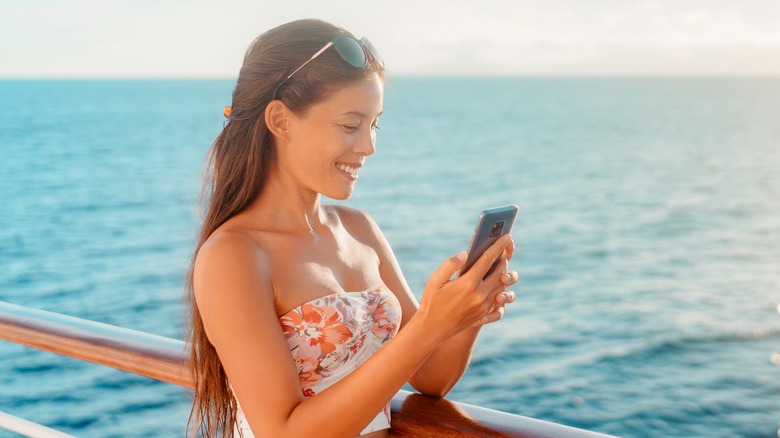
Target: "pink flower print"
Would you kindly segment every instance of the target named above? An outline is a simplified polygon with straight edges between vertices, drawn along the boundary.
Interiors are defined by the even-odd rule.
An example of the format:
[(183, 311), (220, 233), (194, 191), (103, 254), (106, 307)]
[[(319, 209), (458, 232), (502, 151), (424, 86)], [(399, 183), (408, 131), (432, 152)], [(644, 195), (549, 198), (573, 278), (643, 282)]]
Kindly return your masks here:
[(351, 356), (354, 356), (362, 347), (366, 339), (366, 335), (364, 332), (356, 341), (349, 346), (349, 351)]
[(319, 358), (335, 351), (337, 345), (341, 345), (352, 336), (352, 332), (343, 322), (338, 312), (332, 306), (317, 306), (310, 304), (305, 304), (300, 307), (300, 312), (293, 312), (284, 318), (289, 318), (289, 325), (285, 322), (284, 327), (285, 334), (290, 331), (294, 331), (304, 342), (308, 342), (309, 346), (320, 349)]
[(390, 305), (387, 300), (381, 299), (374, 310), (374, 323), (371, 328), (374, 335), (376, 335), (384, 343), (395, 334), (398, 321), (398, 315), (394, 308), (390, 308)]
[(319, 367), (319, 360), (316, 358), (304, 356), (298, 356), (295, 360), (300, 382), (306, 382), (310, 384), (316, 383), (318, 381), (323, 377), (321, 370)]

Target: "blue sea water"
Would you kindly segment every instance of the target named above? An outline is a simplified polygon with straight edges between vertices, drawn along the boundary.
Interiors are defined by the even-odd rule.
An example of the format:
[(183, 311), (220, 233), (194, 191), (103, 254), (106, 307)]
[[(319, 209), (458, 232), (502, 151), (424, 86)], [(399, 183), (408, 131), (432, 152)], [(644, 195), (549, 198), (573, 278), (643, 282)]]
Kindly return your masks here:
[[(515, 229), (518, 299), (501, 322), (483, 329), (469, 370), (447, 398), (621, 436), (777, 436), (780, 407), (780, 79), (610, 78), (512, 78), (490, 79), (395, 78), (387, 89), (376, 154), (368, 160), (349, 205), (368, 211), (384, 230), (418, 299), (428, 276), (446, 257), (466, 248), (478, 212), (483, 208), (515, 202), (522, 208)], [(204, 154), (222, 126), (222, 107), (230, 103), (231, 80), (44, 80), (0, 82), (0, 300), (178, 338), (184, 333), (183, 282), (198, 226), (197, 205)], [(83, 437), (183, 436), (191, 395), (179, 387), (0, 341), (0, 410)]]

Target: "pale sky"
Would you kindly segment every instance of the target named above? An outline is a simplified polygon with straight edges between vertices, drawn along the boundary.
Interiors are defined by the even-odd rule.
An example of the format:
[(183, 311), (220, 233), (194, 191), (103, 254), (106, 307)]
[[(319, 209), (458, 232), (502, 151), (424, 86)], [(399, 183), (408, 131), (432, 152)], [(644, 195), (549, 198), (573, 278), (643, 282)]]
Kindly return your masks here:
[(299, 1), (111, 0), (0, 0), (0, 77), (236, 77), (244, 52), (252, 39), (269, 28), (299, 18), (319, 17), (347, 28), (358, 36), (368, 36), (381, 52), (392, 75), (780, 75), (780, 0), (490, 0), (380, 1), (311, 0)]

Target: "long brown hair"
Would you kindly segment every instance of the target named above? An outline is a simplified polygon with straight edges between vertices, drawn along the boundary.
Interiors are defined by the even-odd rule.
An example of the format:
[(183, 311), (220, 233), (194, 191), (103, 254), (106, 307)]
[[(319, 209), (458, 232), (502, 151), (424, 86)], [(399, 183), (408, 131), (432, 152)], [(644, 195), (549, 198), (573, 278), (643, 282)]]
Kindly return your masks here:
[[(215, 349), (207, 337), (194, 295), (193, 286), (193, 267), (198, 251), (213, 232), (229, 219), (244, 210), (262, 192), (268, 172), (275, 162), (275, 149), (273, 139), (265, 124), (264, 111), (279, 83), (335, 36), (350, 33), (325, 21), (309, 19), (288, 23), (267, 31), (253, 41), (246, 53), (232, 97), (232, 110), (228, 122), (211, 147), (203, 189), (202, 201), (206, 211), (187, 280), (186, 295), (190, 311), (188, 332), (189, 364), (195, 386), (194, 400), (187, 427), (187, 435), (192, 431), (207, 437), (232, 436), (236, 420), (237, 405), (230, 389), (228, 380)], [(342, 86), (377, 75), (383, 80), (385, 70), (371, 55), (364, 69), (355, 68), (346, 63), (335, 50), (327, 50), (293, 76), (278, 90), (277, 99), (282, 100), (295, 114), (302, 114), (312, 105), (323, 100)]]

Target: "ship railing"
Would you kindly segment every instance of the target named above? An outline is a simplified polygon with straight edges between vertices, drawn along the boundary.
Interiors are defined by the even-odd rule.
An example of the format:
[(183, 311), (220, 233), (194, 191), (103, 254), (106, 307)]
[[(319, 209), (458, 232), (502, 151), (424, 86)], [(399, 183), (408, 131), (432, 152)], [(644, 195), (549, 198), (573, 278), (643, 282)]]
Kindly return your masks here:
[[(0, 301), (0, 339), (106, 366), (192, 389), (193, 383), (186, 363), (185, 342), (178, 340), (89, 320)], [(608, 436), (599, 433), (481, 407), (400, 390), (391, 400), (392, 422), (390, 437), (553, 437), (594, 438)], [(0, 411), (0, 427), (31, 437), (70, 436)]]

